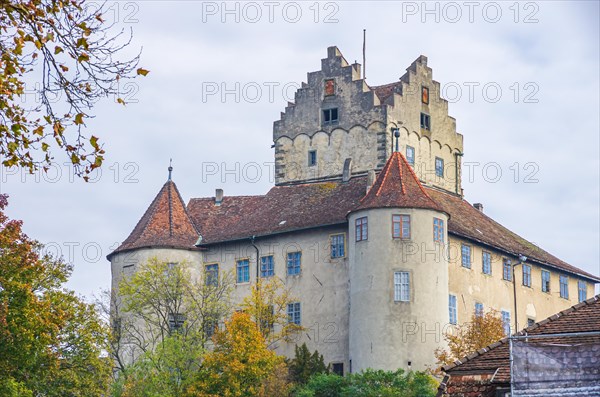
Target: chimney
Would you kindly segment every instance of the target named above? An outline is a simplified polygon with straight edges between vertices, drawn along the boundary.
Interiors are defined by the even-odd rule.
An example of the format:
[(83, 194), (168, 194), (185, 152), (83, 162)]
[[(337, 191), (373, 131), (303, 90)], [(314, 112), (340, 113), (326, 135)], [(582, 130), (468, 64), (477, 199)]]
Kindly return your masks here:
[(374, 170), (370, 170), (368, 171), (367, 180), (367, 186), (366, 191), (368, 194), (368, 192), (375, 182), (376, 176), (376, 175)]
[(224, 194), (223, 189), (216, 189), (215, 198), (215, 204), (216, 206), (220, 206), (223, 200), (223, 196)]
[(473, 206), (475, 208), (479, 211), (483, 213), (484, 212), (483, 209), (483, 204), (479, 203), (474, 203)]

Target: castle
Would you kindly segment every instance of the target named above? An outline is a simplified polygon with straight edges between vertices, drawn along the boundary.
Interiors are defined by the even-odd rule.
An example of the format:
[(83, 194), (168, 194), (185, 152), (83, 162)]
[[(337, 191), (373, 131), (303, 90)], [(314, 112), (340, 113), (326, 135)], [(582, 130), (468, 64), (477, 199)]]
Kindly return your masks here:
[[(456, 132), (456, 124), (423, 55), (416, 59), (397, 82), (380, 86), (369, 86), (361, 75), (361, 64), (349, 64), (336, 47), (330, 47), (319, 71), (312, 72), (273, 126), (276, 184), (263, 196), (227, 196), (218, 188), (214, 197), (192, 198), (186, 205), (170, 177), (126, 240), (110, 255), (113, 289), (118, 289), (118, 282), (152, 257), (171, 263), (187, 261), (207, 272), (234, 272), (236, 279), (234, 298), (238, 301), (248, 294), (257, 277), (280, 277), (298, 300), (288, 306), (288, 319), (307, 328), (296, 342), (318, 350), (337, 373), (358, 371), (366, 368), (422, 370), (435, 363), (434, 350), (443, 344), (442, 333), (451, 325), (468, 321), (473, 313), (491, 308), (500, 311), (507, 331), (515, 326), (514, 280), (517, 300), (517, 324), (519, 329), (592, 296), (599, 278), (568, 264), (522, 238), (488, 217), (480, 204), (470, 204), (463, 199), (461, 177), (462, 135)], [(293, 356), (293, 344), (282, 344), (277, 352)]]

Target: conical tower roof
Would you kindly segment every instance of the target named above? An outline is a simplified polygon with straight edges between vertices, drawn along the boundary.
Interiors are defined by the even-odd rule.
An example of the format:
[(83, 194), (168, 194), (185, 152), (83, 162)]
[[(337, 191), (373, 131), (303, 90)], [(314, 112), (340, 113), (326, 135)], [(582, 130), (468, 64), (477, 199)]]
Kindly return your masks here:
[(108, 259), (116, 253), (141, 248), (171, 248), (194, 249), (194, 245), (198, 238), (199, 234), (189, 216), (182, 198), (174, 182), (169, 179), (163, 186), (129, 236), (115, 251), (108, 255)]
[(388, 160), (372, 186), (367, 193), (361, 200), (359, 206), (352, 211), (377, 208), (419, 208), (436, 210), (441, 212), (445, 212), (429, 195), (420, 182), (414, 171), (405, 158), (400, 152), (394, 152)]

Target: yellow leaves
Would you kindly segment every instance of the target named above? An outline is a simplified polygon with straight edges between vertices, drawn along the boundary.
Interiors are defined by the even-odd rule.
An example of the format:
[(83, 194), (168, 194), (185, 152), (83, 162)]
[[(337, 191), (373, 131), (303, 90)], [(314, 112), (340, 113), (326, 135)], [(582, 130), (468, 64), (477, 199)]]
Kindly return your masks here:
[(149, 72), (149, 71), (142, 68), (138, 68), (137, 71), (137, 75), (139, 75), (146, 76)]
[(74, 121), (75, 125), (82, 125), (84, 123), (83, 120), (84, 114), (82, 113), (78, 113), (75, 117)]
[(56, 55), (62, 53), (64, 51), (62, 47), (58, 46), (55, 46), (54, 54)]
[(64, 72), (68, 72), (69, 68), (66, 66), (62, 64), (59, 65), (61, 70)]
[(86, 53), (81, 53), (78, 57), (77, 59), (79, 63), (88, 62), (89, 62), (90, 58), (88, 54)]
[(117, 103), (124, 105), (126, 105), (125, 101), (121, 98), (117, 98)]

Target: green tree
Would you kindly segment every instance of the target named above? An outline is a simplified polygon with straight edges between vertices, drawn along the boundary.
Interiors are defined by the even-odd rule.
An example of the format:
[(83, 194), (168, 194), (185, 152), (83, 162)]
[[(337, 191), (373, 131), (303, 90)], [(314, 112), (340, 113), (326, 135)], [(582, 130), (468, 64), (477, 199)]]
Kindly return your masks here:
[(401, 369), (394, 371), (373, 370), (369, 369), (363, 372), (342, 377), (334, 374), (318, 374), (312, 377), (306, 385), (296, 392), (296, 397), (422, 397), (432, 397), (436, 395), (438, 384), (433, 377), (423, 372), (405, 372)]
[(190, 396), (205, 397), (258, 397), (264, 383), (271, 375), (273, 371), (284, 360), (267, 347), (266, 341), (262, 335), (258, 326), (250, 318), (248, 314), (241, 312), (235, 312), (223, 331), (217, 331), (214, 338), (214, 350), (207, 353), (197, 378), (197, 382), (187, 391)]
[(298, 384), (306, 384), (313, 375), (320, 374), (329, 374), (329, 367), (325, 365), (324, 358), (316, 350), (311, 354), (305, 343), (300, 346), (295, 346), (295, 358), (288, 360), (288, 365), (290, 373), (290, 377), (292, 381)]
[(448, 349), (436, 349), (435, 354), (439, 365), (448, 365), (459, 359), (464, 357), (505, 337), (503, 323), (501, 317), (497, 311), (490, 310), (484, 313), (478, 313), (474, 312), (471, 317), (471, 321), (460, 325), (456, 327), (450, 332), (445, 334), (444, 338), (448, 344)]
[(145, 75), (149, 72), (137, 67), (138, 57), (121, 61), (119, 57), (130, 43), (132, 36), (114, 30), (113, 23), (105, 21), (102, 16), (105, 7), (82, 0), (1, 0), (0, 5), (0, 119), (0, 152), (3, 166), (21, 166), (32, 172), (41, 165), (44, 170), (53, 162), (53, 149), (65, 152), (73, 165), (76, 174), (84, 176), (102, 164), (104, 151), (95, 135), (84, 136), (85, 121), (94, 115), (90, 114), (95, 103), (100, 99), (114, 96), (116, 102), (125, 103), (119, 96), (119, 83), (139, 75)]
[(71, 267), (60, 260), (41, 254), (43, 247), (39, 242), (32, 240), (22, 232), (22, 222), (8, 219), (3, 211), (7, 203), (6, 196), (0, 195), (0, 390), (2, 395), (81, 396), (100, 396), (106, 391), (110, 374), (110, 363), (102, 352), (106, 348), (107, 330), (99, 318), (94, 306), (84, 302), (73, 293), (61, 287), (71, 274)]

